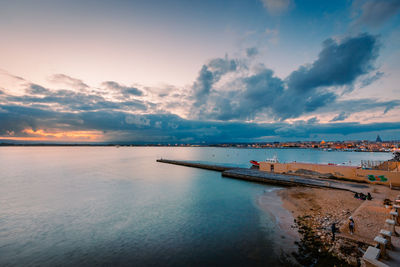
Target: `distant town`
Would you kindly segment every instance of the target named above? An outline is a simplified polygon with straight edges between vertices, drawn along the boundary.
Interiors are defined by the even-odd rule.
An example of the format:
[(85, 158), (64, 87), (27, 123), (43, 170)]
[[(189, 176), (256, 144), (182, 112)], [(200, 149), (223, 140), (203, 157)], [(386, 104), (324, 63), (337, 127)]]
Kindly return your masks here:
[(400, 151), (400, 140), (383, 141), (378, 135), (375, 141), (365, 140), (335, 141), (327, 141), (323, 140), (319, 141), (304, 141), (276, 142), (229, 143), (209, 143), (211, 144), (204, 143), (132, 143), (128, 142), (120, 143), (122, 142), (108, 143), (25, 143), (1, 142), (0, 146), (109, 146), (122, 147), (149, 146), (172, 147), (224, 147), (245, 148), (288, 149), (292, 148), (309, 149), (318, 149), (326, 151), (345, 151), (368, 152), (389, 152)]
[(368, 152), (392, 152), (400, 150), (400, 141), (369, 141), (365, 140), (343, 141), (307, 141), (285, 142), (260, 143), (246, 144), (221, 144), (215, 146), (230, 147), (241, 147), (264, 148), (275, 148), (279, 149), (292, 148), (317, 149), (328, 151), (345, 151)]

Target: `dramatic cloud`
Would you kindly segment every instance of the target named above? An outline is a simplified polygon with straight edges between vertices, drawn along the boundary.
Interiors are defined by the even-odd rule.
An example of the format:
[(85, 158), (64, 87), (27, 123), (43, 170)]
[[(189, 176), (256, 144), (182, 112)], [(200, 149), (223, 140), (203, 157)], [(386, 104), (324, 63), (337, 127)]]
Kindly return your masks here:
[[(0, 119), (3, 123), (0, 126), (0, 135), (6, 136), (12, 133), (12, 136), (26, 136), (28, 131), (25, 129), (32, 129), (34, 132), (43, 129), (50, 131), (55, 128), (66, 131), (81, 130), (96, 130), (103, 131), (111, 140), (136, 141), (182, 141), (192, 142), (205, 141), (221, 141), (225, 139), (252, 138), (264, 135), (269, 135), (273, 133), (272, 128), (265, 126), (261, 127), (254, 124), (204, 122), (185, 120), (175, 115), (161, 114), (134, 115), (123, 112), (109, 111), (70, 113), (63, 112), (45, 111), (40, 109), (17, 106), (0, 106), (7, 113), (0, 113)], [(62, 124), (57, 124), (58, 121), (62, 121)]]
[(386, 20), (395, 15), (400, 11), (400, 0), (369, 0), (365, 1), (355, 1), (353, 7), (358, 15), (354, 25), (359, 25), (378, 26), (382, 25)]
[(316, 138), (329, 135), (339, 139), (349, 135), (390, 131), (400, 133), (399, 123), (375, 123), (363, 124), (347, 121), (358, 116), (360, 112), (371, 113), (378, 117), (400, 107), (400, 100), (351, 99), (351, 90), (360, 90), (385, 75), (373, 66), (379, 53), (380, 44), (377, 36), (364, 33), (357, 36), (349, 37), (340, 40), (330, 39), (323, 42), (322, 49), (315, 60), (294, 70), (284, 79), (276, 76), (272, 70), (257, 62), (258, 48), (248, 48), (243, 58), (231, 58), (227, 56), (213, 59), (202, 66), (194, 83), (186, 87), (176, 87), (167, 84), (159, 87), (126, 86), (114, 81), (105, 81), (98, 87), (92, 87), (80, 80), (61, 74), (53, 76), (53, 82), (63, 83), (68, 89), (46, 87), (14, 76), (12, 80), (17, 82), (17, 86), (11, 90), (1, 88), (0, 95), (0, 139), (25, 138), (54, 138), (79, 138), (86, 140), (141, 142), (213, 143), (228, 142), (241, 142), (285, 138)]
[(376, 36), (366, 34), (362, 34), (353, 38), (347, 38), (339, 43), (332, 39), (327, 39), (323, 44), (323, 48), (319, 55), (317, 60), (309, 66), (303, 66), (289, 75), (287, 79), (288, 86), (300, 91), (305, 92), (314, 88), (325, 86), (340, 86), (350, 84), (358, 77), (372, 70), (374, 61), (378, 55), (378, 45)]
[[(240, 78), (242, 89), (234, 91), (223, 92), (219, 92), (215, 95), (215, 99), (207, 103), (209, 107), (202, 109), (206, 110), (201, 114), (204, 119), (208, 118), (220, 120), (233, 120), (253, 118), (255, 114), (267, 107), (271, 107), (274, 103), (276, 97), (283, 93), (284, 88), (284, 84), (282, 80), (273, 76), (273, 72), (268, 68), (246, 78)], [(214, 102), (214, 104), (210, 103), (210, 102)]]
[(205, 103), (206, 100), (210, 92), (213, 82), (213, 72), (209, 71), (207, 66), (205, 65), (204, 64), (199, 74), (199, 76), (193, 87), (194, 95), (194, 96), (196, 100), (194, 104), (195, 108)]
[(347, 86), (351, 86), (357, 78), (365, 74), (374, 69), (373, 64), (378, 55), (379, 44), (376, 37), (368, 34), (362, 34), (356, 37), (343, 39), (340, 43), (331, 39), (326, 40), (323, 44), (323, 48), (319, 55), (317, 60), (310, 65), (302, 66), (297, 70), (291, 73), (286, 80), (287, 88), (275, 104), (275, 117), (283, 119), (296, 117), (306, 113), (314, 111), (319, 108), (335, 102), (338, 94), (335, 92), (330, 91), (330, 87)]
[(172, 114), (152, 114), (134, 115), (123, 112), (107, 111), (72, 113), (64, 112), (46, 111), (41, 109), (10, 105), (8, 106), (0, 106), (0, 110), (6, 111), (0, 113), (0, 136), (5, 137), (29, 136), (50, 133), (57, 129), (65, 132), (73, 131), (104, 132), (104, 141), (149, 142), (176, 142), (180, 143), (191, 142), (199, 143), (246, 142), (270, 136), (282, 138), (309, 138), (316, 135), (324, 136), (333, 135), (344, 137), (353, 134), (360, 134), (390, 131), (400, 131), (400, 123), (373, 123), (369, 124), (349, 123), (336, 123), (320, 124), (316, 118), (305, 121), (298, 121), (294, 123), (273, 123), (265, 124), (234, 122), (221, 122), (186, 120)]
[(197, 107), (204, 105), (211, 91), (212, 85), (220, 80), (221, 76), (229, 72), (233, 72), (233, 71), (237, 70), (237, 64), (235, 60), (228, 59), (227, 55), (225, 58), (217, 58), (212, 60), (207, 64), (202, 66), (202, 68), (200, 71), (199, 76), (193, 86), (193, 95), (195, 99), (194, 106)]
[[(275, 76), (272, 70), (260, 66), (253, 72), (248, 71), (249, 67), (243, 64), (232, 64), (236, 61), (227, 59), (216, 59), (211, 62), (219, 62), (218, 68), (213, 68), (209, 65), (204, 65), (193, 87), (195, 101), (192, 116), (203, 119), (232, 120), (254, 119), (258, 115), (263, 115), (278, 120), (284, 120), (290, 118), (295, 118), (315, 111), (322, 107), (334, 104), (340, 94), (340, 89), (344, 87), (351, 88), (355, 80), (375, 69), (373, 64), (378, 55), (379, 46), (378, 37), (364, 33), (354, 37), (349, 37), (339, 41), (328, 39), (323, 43), (323, 47), (316, 60), (311, 64), (302, 66), (293, 72), (284, 80)], [(229, 82), (225, 82), (225, 88), (215, 88), (215, 84), (220, 80), (223, 75), (234, 71), (236, 75), (227, 76)]]

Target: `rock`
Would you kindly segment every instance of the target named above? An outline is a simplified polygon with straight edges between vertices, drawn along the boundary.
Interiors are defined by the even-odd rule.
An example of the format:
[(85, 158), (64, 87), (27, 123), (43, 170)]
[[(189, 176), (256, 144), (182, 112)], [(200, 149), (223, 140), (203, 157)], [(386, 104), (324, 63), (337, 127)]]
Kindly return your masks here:
[(357, 264), (357, 258), (353, 256), (348, 258), (348, 262), (350, 265), (357, 266), (358, 262)]

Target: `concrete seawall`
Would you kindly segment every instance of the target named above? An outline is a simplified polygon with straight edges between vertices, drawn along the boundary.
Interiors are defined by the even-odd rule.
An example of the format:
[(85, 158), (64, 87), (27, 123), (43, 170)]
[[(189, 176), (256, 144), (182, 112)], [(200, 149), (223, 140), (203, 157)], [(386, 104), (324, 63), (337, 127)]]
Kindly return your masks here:
[(158, 162), (198, 168), (222, 172), (222, 176), (225, 177), (250, 181), (262, 183), (266, 183), (281, 186), (303, 186), (325, 188), (330, 188), (350, 191), (353, 192), (368, 192), (370, 188), (365, 184), (342, 182), (332, 180), (311, 178), (292, 175), (279, 174), (252, 169), (242, 168), (236, 168), (228, 166), (216, 165), (174, 160), (160, 159), (156, 161)]
[[(273, 172), (282, 174), (289, 173), (295, 173), (299, 171), (304, 172), (309, 172), (319, 176), (334, 177), (341, 179), (345, 179), (350, 181), (384, 185), (400, 187), (400, 172), (398, 171), (398, 166), (396, 162), (390, 162), (392, 166), (391, 169), (384, 170), (380, 169), (365, 169), (355, 166), (344, 166), (332, 164), (320, 164), (310, 163), (292, 162), (288, 163), (270, 162), (260, 162), (260, 171), (269, 171), (273, 170)], [(389, 167), (389, 161), (384, 163)]]
[(183, 161), (174, 160), (162, 159), (158, 159), (157, 162), (166, 163), (171, 164), (184, 166), (197, 168), (210, 170), (222, 172), (228, 170), (233, 169), (233, 167), (224, 166), (220, 165), (216, 165), (199, 163)]

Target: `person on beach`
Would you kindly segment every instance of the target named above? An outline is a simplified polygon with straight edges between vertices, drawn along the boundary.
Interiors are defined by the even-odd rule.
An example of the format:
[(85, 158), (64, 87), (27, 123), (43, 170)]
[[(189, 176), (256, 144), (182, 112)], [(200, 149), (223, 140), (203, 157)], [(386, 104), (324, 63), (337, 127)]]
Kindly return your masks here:
[(349, 230), (351, 235), (353, 235), (353, 234), (355, 230), (355, 223), (352, 217), (349, 217)]
[(336, 229), (336, 224), (334, 223), (333, 222), (331, 226), (332, 236), (332, 241), (335, 241), (335, 234), (338, 229), (337, 227)]
[(367, 200), (372, 200), (372, 197), (370, 193), (368, 192), (367, 196)]

